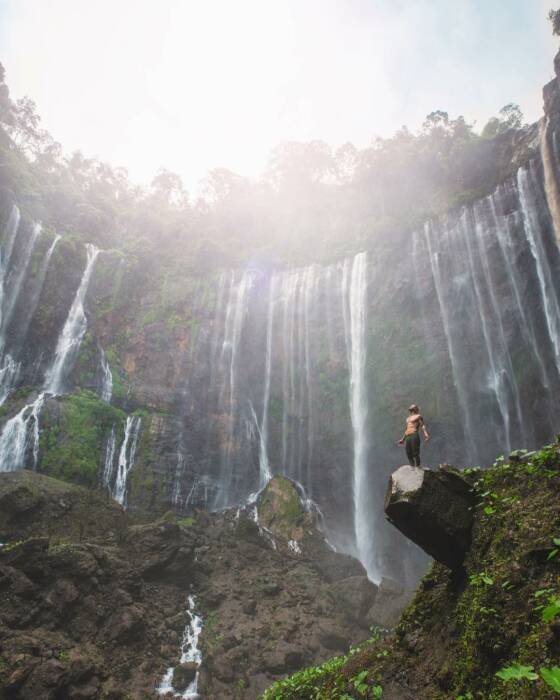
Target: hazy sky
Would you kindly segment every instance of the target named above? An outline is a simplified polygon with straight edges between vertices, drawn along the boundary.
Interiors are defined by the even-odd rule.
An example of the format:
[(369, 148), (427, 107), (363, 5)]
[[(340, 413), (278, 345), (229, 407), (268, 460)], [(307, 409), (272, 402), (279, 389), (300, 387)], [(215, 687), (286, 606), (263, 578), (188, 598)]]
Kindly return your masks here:
[(508, 102), (519, 102), (529, 122), (541, 117), (541, 86), (552, 77), (552, 59), (559, 41), (552, 37), (546, 13), (555, 0), (14, 0), (0, 0), (0, 60), (4, 63), (12, 97), (28, 95), (35, 100), (45, 126), (68, 152), (76, 149), (127, 168), (135, 181), (148, 182), (160, 165), (180, 173), (191, 190), (211, 167), (222, 166), (253, 177), (261, 171), (272, 148), (282, 140), (322, 139), (336, 146), (348, 141), (365, 147), (375, 135), (389, 136), (404, 123), (416, 130), (428, 112), (439, 108), (482, 124)]

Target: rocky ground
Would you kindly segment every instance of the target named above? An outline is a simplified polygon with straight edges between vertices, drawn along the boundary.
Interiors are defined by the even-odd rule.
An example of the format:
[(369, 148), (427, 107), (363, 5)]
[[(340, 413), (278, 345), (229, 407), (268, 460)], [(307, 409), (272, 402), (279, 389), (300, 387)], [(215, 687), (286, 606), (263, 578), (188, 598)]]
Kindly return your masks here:
[(391, 622), (402, 602), (395, 587), (385, 581), (380, 591), (366, 577), (360, 562), (332, 551), (317, 529), (318, 514), (305, 508), (292, 482), (275, 478), (261, 497), (258, 508), (212, 516), (203, 512), (179, 522), (171, 515), (154, 522), (134, 522), (120, 507), (103, 496), (29, 471), (0, 474), (0, 585), (0, 699), (77, 698), (135, 699), (157, 697), (155, 690), (167, 667), (178, 665), (182, 635), (188, 621), (187, 596), (194, 593), (197, 612), (204, 622), (200, 642), (203, 660), (198, 678), (201, 698), (256, 698), (275, 679), (309, 664), (316, 664), (368, 637), (370, 624)]
[(405, 700), (551, 700), (560, 694), (560, 448), (559, 442), (529, 454), (514, 453), (507, 461), (501, 456), (489, 470), (471, 469), (460, 473), (445, 466), (433, 472), (406, 466), (394, 472), (386, 498), (386, 511), (394, 524), (438, 558), (422, 581), (415, 596), (393, 633), (376, 643), (364, 645), (357, 654), (331, 661), (321, 668), (298, 673), (267, 690), (266, 700), (330, 700), (348, 694), (354, 697)]

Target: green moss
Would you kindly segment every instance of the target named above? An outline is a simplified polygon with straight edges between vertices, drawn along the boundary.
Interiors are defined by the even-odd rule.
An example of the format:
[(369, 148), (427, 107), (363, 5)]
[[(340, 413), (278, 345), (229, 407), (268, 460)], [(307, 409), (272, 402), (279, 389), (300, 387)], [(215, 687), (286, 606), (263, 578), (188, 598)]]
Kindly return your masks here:
[[(365, 647), (332, 670), (297, 674), (272, 686), (263, 698), (311, 700), (340, 697), (337, 692), (359, 674), (367, 671), (368, 683), (373, 679), (382, 686), (384, 678), (400, 677), (412, 694), (427, 700), (448, 700), (460, 697), (476, 700), (549, 700), (551, 691), (542, 678), (502, 680), (495, 673), (516, 664), (537, 669), (557, 666), (559, 643), (550, 624), (543, 621), (542, 609), (560, 594), (560, 556), (553, 554), (560, 531), (560, 504), (557, 496), (560, 486), (560, 445), (550, 445), (528, 458), (506, 462), (502, 457), (487, 471), (470, 470), (464, 474), (473, 486), (477, 500), (472, 546), (465, 561), (465, 572), (453, 574), (440, 564), (434, 563), (422, 581), (417, 592), (391, 636), (381, 644)], [(301, 681), (312, 677), (313, 682), (306, 685)]]
[(96, 394), (87, 390), (83, 390), (78, 393), (65, 396), (59, 400), (60, 415), (56, 416), (47, 411), (43, 414), (42, 428), (40, 440), (41, 460), (41, 471), (53, 477), (89, 486), (95, 486), (98, 481), (98, 474), (103, 458), (102, 450), (108, 434), (116, 423), (122, 429), (126, 416), (122, 411), (100, 400)]

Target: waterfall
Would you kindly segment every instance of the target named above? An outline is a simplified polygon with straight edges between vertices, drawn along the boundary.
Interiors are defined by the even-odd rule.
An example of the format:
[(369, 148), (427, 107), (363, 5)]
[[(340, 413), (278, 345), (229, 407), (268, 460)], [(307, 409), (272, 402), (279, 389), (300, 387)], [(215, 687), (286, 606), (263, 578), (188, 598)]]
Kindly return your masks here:
[(220, 487), (216, 502), (217, 507), (224, 507), (230, 504), (230, 492), (232, 477), (232, 457), (238, 443), (237, 440), (239, 436), (237, 431), (238, 387), (239, 353), (243, 325), (246, 315), (248, 294), (253, 284), (253, 274), (249, 271), (245, 271), (236, 285), (234, 275), (231, 275), (229, 293), (225, 318), (225, 324), (220, 363), (222, 371), (222, 386), (220, 394), (220, 404), (227, 407), (228, 414), (225, 445), (222, 456)]
[(172, 504), (179, 509), (182, 505), (182, 493), (181, 484), (185, 466), (185, 455), (178, 449), (177, 456), (177, 462), (174, 481), (172, 497)]
[(424, 228), (425, 239), (438, 305), (447, 343), (447, 348), (453, 376), (454, 385), (457, 393), (458, 401), (462, 416), (466, 442), (467, 459), (471, 462), (475, 453), (473, 431), (467, 398), (467, 391), (462, 375), (459, 371), (457, 356), (457, 348), (451, 332), (450, 313), (443, 294), (443, 288), (442, 275), (440, 266), (439, 253), (432, 250), (432, 225), (429, 221)]
[(560, 240), (560, 196), (557, 172), (557, 168), (554, 162), (555, 149), (551, 148), (550, 141), (550, 134), (552, 137), (553, 145), (555, 145), (556, 134), (551, 131), (549, 118), (546, 117), (540, 121), (539, 126), (541, 157), (543, 165), (545, 192), (548, 205), (553, 222), (557, 240)]
[[(532, 354), (537, 361), (544, 388), (550, 388), (550, 380), (540, 344), (537, 340), (534, 324), (534, 319), (527, 314), (522, 290), (520, 286), (520, 279), (512, 261), (514, 257), (512, 234), (510, 226), (510, 219), (502, 213), (498, 214), (498, 205), (502, 197), (502, 188), (498, 187), (497, 192), (490, 196), (490, 203), (495, 232), (500, 252), (500, 268), (505, 269), (509, 292), (508, 297), (513, 298), (515, 307), (515, 312), (520, 321), (521, 332), (526, 342), (530, 345)], [(514, 379), (513, 369), (511, 377)]]
[(111, 497), (126, 508), (127, 477), (134, 463), (136, 452), (138, 439), (142, 421), (141, 417), (133, 416), (128, 416), (126, 421), (125, 432), (119, 455), (115, 482)]
[(10, 330), (11, 342), (12, 346), (21, 347), (27, 335), (28, 330), (38, 305), (51, 259), (58, 244), (62, 237), (57, 233), (48, 249), (46, 254), (40, 264), (33, 288), (25, 302), (25, 315), (18, 318), (17, 324), (12, 324)]
[(2, 356), (0, 370), (0, 406), (4, 404), (17, 380), (21, 367), (21, 363), (17, 362), (9, 353), (6, 353)]
[(3, 244), (0, 253), (0, 329), (3, 324), (3, 310), (5, 303), (6, 289), (5, 289), (7, 277), (15, 240), (19, 230), (21, 215), (18, 207), (15, 204), (12, 208), (5, 230), (2, 242)]
[(110, 486), (113, 475), (113, 468), (116, 445), (116, 432), (115, 425), (113, 425), (106, 449), (106, 455), (104, 463), (104, 468), (102, 478), (103, 485), (110, 491)]
[[(6, 422), (0, 436), (0, 471), (11, 471), (27, 467), (28, 448), (32, 446), (33, 468), (37, 467), (39, 446), (39, 419), (46, 393), (56, 394), (61, 393), (64, 380), (79, 349), (87, 324), (83, 305), (94, 263), (99, 250), (88, 243), (87, 248), (88, 261), (82, 279), (64, 326), (58, 340), (54, 361), (46, 377), (42, 392), (34, 402), (23, 407), (19, 413)], [(2, 358), (4, 374), (0, 374), (3, 394), (10, 390), (9, 382), (13, 380), (19, 370), (13, 359)], [(47, 266), (57, 241), (55, 238), (46, 257)], [(3, 377), (12, 377), (9, 380)]]
[(23, 281), (30, 263), (35, 246), (42, 232), (42, 226), (38, 223), (34, 225), (32, 233), (27, 243), (23, 252), (22, 259), (17, 269), (12, 271), (7, 280), (8, 288), (4, 290), (3, 297), (2, 321), (0, 328), (0, 351), (5, 347), (6, 341), (6, 331), (11, 321), (15, 306), (18, 299)]
[(272, 347), (276, 278), (273, 274), (270, 281), (267, 320), (266, 343), (265, 374), (264, 383), (263, 409), (260, 432), (259, 461), (259, 488), (263, 488), (271, 477), (270, 465), (268, 455), (268, 431), (269, 415), (268, 417), (271, 383), (272, 353)]
[(41, 392), (34, 402), (26, 406), (6, 423), (0, 436), (0, 472), (6, 472), (15, 471), (27, 467), (29, 463), (29, 451), (31, 450), (32, 459), (31, 463), (33, 468), (37, 468), (39, 452), (39, 418), (45, 399), (45, 394)]
[(96, 259), (100, 251), (93, 244), (87, 244), (87, 263), (81, 281), (62, 331), (57, 343), (54, 361), (46, 376), (45, 385), (46, 392), (56, 395), (64, 392), (64, 384), (75, 360), (87, 328), (87, 321), (84, 309), (84, 302)]
[(101, 347), (100, 352), (100, 365), (102, 376), (100, 395), (103, 401), (109, 403), (111, 402), (113, 387), (113, 382), (112, 373), (105, 353)]
[(535, 205), (533, 192), (534, 182), (534, 176), (532, 170), (532, 165), (518, 169), (517, 181), (522, 214), (523, 215), (525, 232), (536, 267), (543, 306), (549, 337), (554, 349), (556, 368), (560, 373), (560, 310), (548, 258), (543, 246), (538, 218), (538, 209)]
[[(187, 611), (188, 621), (184, 631), (180, 649), (180, 655), (179, 664), (190, 663), (195, 663), (198, 667), (202, 662), (202, 654), (199, 648), (199, 639), (202, 629), (202, 618), (195, 613), (196, 601), (194, 595), (188, 595), (188, 607)], [(172, 684), (175, 667), (169, 667), (156, 690), (159, 695), (166, 696), (169, 694), (176, 698), (191, 699), (199, 697), (198, 692), (198, 680), (199, 672), (197, 671), (194, 679), (183, 692), (176, 691)]]
[(369, 445), (367, 419), (368, 415), (368, 402), (365, 371), (366, 353), (366, 301), (367, 279), (367, 260), (366, 253), (359, 253), (352, 259), (347, 259), (344, 264), (342, 288), (344, 305), (347, 309), (348, 328), (347, 345), (349, 349), (349, 369), (350, 379), (349, 390), (350, 410), (353, 434), (353, 498), (354, 526), (356, 545), (360, 558), (372, 580), (379, 582), (380, 576), (374, 564), (372, 554), (375, 544), (372, 539), (370, 520), (368, 490), (368, 457)]

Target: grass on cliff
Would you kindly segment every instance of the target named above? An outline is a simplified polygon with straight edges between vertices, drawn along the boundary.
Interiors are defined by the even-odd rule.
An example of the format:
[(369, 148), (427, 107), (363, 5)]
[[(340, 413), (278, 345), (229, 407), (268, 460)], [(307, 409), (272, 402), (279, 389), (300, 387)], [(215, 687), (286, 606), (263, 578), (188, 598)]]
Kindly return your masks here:
[(465, 561), (465, 572), (453, 574), (441, 564), (434, 563), (393, 633), (386, 639), (365, 644), (355, 653), (329, 661), (322, 666), (301, 671), (287, 679), (279, 680), (264, 693), (263, 700), (321, 700), (374, 698), (386, 695), (427, 700), (550, 700), (560, 694), (560, 447), (557, 443), (529, 456), (512, 455), (509, 462), (500, 457), (489, 470), (471, 469), (464, 472), (477, 497), (472, 546)]
[(48, 411), (44, 414), (40, 441), (41, 459), (41, 471), (50, 476), (86, 486), (95, 487), (98, 483), (98, 477), (103, 457), (102, 452), (104, 443), (113, 425), (123, 426), (126, 416), (124, 412), (104, 402), (94, 392), (84, 390), (63, 397), (59, 400), (60, 416), (49, 415)]

